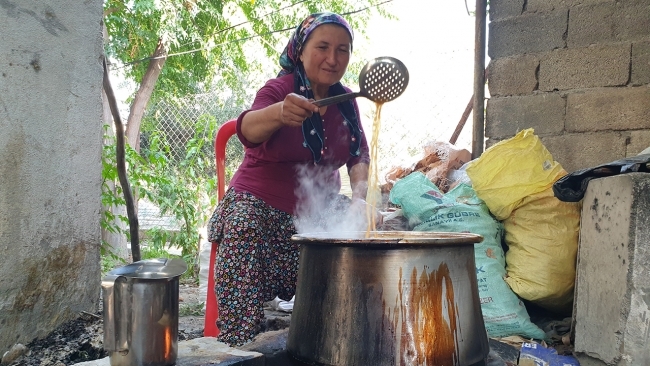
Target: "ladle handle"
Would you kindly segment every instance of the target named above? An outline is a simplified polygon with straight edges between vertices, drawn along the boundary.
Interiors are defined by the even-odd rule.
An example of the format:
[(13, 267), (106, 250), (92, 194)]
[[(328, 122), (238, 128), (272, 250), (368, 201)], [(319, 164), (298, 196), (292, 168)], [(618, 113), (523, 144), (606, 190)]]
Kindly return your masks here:
[(353, 92), (349, 93), (346, 93), (331, 97), (321, 99), (314, 102), (312, 103), (315, 105), (319, 107), (323, 107), (349, 100), (361, 96), (361, 92)]

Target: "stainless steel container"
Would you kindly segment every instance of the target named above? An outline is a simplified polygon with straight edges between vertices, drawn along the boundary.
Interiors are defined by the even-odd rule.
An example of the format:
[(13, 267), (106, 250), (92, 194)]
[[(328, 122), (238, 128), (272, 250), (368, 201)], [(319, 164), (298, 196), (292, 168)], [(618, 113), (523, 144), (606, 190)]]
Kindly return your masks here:
[(102, 281), (104, 329), (104, 348), (108, 353), (111, 366), (165, 366), (175, 364), (177, 357), (179, 294), (179, 278), (187, 269), (186, 263), (181, 259), (154, 259), (140, 261), (112, 270)]
[(344, 233), (334, 238), (319, 233), (296, 235), (291, 239), (301, 244), (297, 289), (287, 343), (287, 350), (295, 359), (309, 364), (347, 366), (377, 366), (410, 365), (425, 366), (482, 365), (489, 351), (488, 341), (479, 301), (473, 244), (481, 242), (483, 237), (474, 234), (421, 232), (371, 232), (368, 239), (365, 232)]

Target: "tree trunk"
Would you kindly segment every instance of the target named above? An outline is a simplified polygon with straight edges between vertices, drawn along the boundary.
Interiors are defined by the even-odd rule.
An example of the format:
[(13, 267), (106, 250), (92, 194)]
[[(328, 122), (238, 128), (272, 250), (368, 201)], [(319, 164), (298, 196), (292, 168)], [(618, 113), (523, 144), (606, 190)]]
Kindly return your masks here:
[[(110, 246), (110, 250), (116, 255), (124, 260), (128, 259), (129, 255), (126, 237), (123, 233), (113, 233), (108, 230), (102, 228), (101, 232), (102, 240), (106, 242)], [(115, 136), (114, 129), (113, 119), (108, 100), (105, 92), (102, 92), (103, 116), (103, 124), (110, 126), (108, 130), (109, 136)], [(119, 215), (126, 216), (126, 210), (125, 206), (121, 205), (120, 206), (108, 207), (103, 207), (102, 210), (112, 212), (116, 217), (112, 224), (113, 225), (118, 227), (122, 230), (126, 230), (127, 226), (122, 220), (117, 217)], [(108, 181), (107, 184), (114, 194), (116, 193), (116, 185), (114, 181)]]
[(130, 113), (127, 122), (126, 131), (127, 143), (137, 151), (140, 152), (140, 129), (145, 110), (166, 60), (167, 51), (160, 38), (148, 67), (144, 75), (140, 86), (135, 96), (130, 109)]
[[(113, 233), (108, 230), (101, 228), (101, 234), (102, 240), (110, 245), (110, 250), (116, 255), (126, 261), (129, 257), (128, 247), (126, 237), (123, 233)], [(103, 109), (102, 124), (110, 126), (107, 133), (113, 138), (115, 135), (113, 118), (108, 99), (106, 94), (102, 88), (102, 101)], [(122, 220), (117, 217), (119, 215), (126, 216), (126, 207), (122, 205), (118, 206), (112, 207), (102, 207), (102, 211), (109, 211), (116, 217), (112, 224), (120, 228), (120, 230), (125, 231), (127, 226)], [(116, 181), (108, 181), (107, 184), (110, 189), (116, 194)], [(105, 23), (103, 26), (103, 34), (104, 44), (108, 43), (108, 35)], [(107, 144), (105, 140), (103, 144)]]
[(123, 191), (129, 224), (132, 257), (133, 261), (140, 261), (139, 231), (139, 225), (137, 215), (134, 209), (134, 200), (130, 185), (126, 171), (125, 146), (125, 136), (124, 127), (120, 116), (118, 107), (114, 92), (110, 83), (106, 58), (104, 58), (103, 63), (104, 72), (103, 75), (103, 88), (107, 98), (115, 124), (116, 144), (116, 162), (119, 181)]

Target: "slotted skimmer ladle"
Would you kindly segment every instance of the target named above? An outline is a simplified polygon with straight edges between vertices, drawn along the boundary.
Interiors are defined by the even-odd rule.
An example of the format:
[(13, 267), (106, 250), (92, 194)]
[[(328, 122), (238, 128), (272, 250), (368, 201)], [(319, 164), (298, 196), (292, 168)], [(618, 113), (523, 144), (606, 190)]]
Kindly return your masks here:
[(338, 95), (333, 97), (324, 98), (314, 102), (313, 104), (319, 107), (327, 106), (355, 98), (361, 96), (377, 103), (384, 103), (393, 100), (401, 95), (407, 87), (409, 79), (408, 71), (405, 65), (398, 59), (391, 57), (378, 57), (367, 63), (360, 72), (359, 81), (360, 91)]

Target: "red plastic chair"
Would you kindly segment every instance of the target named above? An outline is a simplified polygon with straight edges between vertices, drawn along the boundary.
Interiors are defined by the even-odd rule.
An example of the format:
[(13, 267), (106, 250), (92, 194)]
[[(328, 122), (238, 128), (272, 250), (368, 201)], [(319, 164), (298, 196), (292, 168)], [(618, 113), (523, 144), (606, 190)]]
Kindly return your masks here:
[[(220, 331), (216, 325), (216, 321), (218, 317), (218, 305), (216, 295), (214, 289), (214, 267), (218, 245), (214, 241), (211, 246), (207, 289), (206, 308), (205, 314), (204, 333), (204, 337), (217, 337)], [(215, 139), (215, 152), (218, 193), (218, 202), (222, 199), (225, 193), (225, 152), (227, 143), (231, 136), (236, 134), (236, 126), (237, 120), (229, 120), (218, 129)]]

